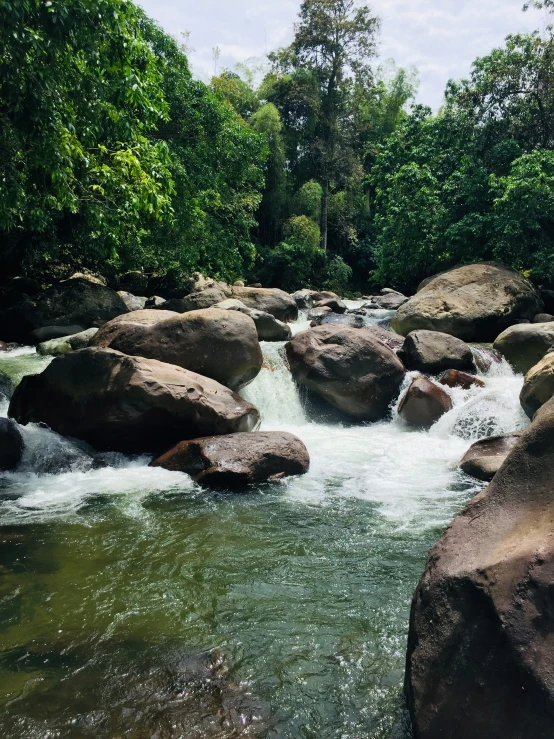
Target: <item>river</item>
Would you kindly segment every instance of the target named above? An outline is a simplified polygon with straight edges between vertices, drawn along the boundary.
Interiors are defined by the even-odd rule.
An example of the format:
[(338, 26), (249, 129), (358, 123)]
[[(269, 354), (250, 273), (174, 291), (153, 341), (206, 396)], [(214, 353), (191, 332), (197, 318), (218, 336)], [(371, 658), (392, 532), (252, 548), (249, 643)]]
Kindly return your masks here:
[[(294, 386), (284, 360), (284, 344), (263, 344), (266, 368), (242, 394), (260, 409), (264, 428), (292, 431), (306, 443), (312, 459), (309, 475), (265, 485), (241, 495), (203, 492), (185, 475), (147, 467), (149, 459), (104, 454), (101, 461), (86, 446), (63, 440), (46, 429), (30, 426), (25, 431), (27, 449), (19, 471), (0, 476), (0, 735), (6, 739), (61, 737), (201, 737), (203, 733), (140, 733), (145, 711), (163, 710), (163, 698), (143, 686), (167, 671), (175, 656), (214, 650), (226, 656), (227, 678), (262, 700), (269, 713), (269, 736), (287, 739), (404, 739), (409, 736), (403, 711), (402, 688), (410, 601), (430, 548), (462, 505), (483, 486), (460, 473), (455, 467), (473, 440), (527, 426), (518, 398), (522, 380), (504, 363), (494, 364), (484, 377), (487, 387), (452, 391), (454, 406), (429, 432), (408, 429), (393, 409), (390, 421), (367, 425), (351, 424), (311, 402)], [(48, 360), (23, 349), (0, 356), (0, 368), (15, 377), (44, 367)], [(388, 316), (376, 314), (375, 322), (384, 323)], [(294, 330), (308, 326), (302, 319)]]

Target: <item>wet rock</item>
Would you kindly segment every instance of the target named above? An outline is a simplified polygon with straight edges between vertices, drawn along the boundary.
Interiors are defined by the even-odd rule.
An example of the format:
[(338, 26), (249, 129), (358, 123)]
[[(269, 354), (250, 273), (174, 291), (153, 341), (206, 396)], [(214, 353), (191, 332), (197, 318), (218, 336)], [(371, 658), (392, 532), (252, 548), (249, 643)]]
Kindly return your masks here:
[(481, 388), (485, 387), (485, 382), (475, 376), (468, 373), (457, 370), (447, 370), (439, 380), (440, 384), (452, 388), (461, 388), (468, 391), (471, 388), (476, 386)]
[(151, 466), (187, 473), (202, 486), (223, 489), (238, 489), (270, 480), (307, 473), (309, 468), (309, 454), (303, 442), (294, 435), (283, 432), (255, 432), (205, 438), (182, 442), (151, 463)]
[(118, 291), (118, 294), (126, 305), (129, 311), (142, 310), (146, 308), (147, 298), (145, 297), (136, 296), (128, 292), (124, 291)]
[(140, 453), (165, 449), (184, 439), (254, 430), (259, 422), (259, 414), (254, 407), (219, 383), (181, 368), (155, 360), (128, 356), (110, 349), (89, 348), (58, 357), (39, 375), (23, 377), (10, 402), (9, 415), (24, 425), (32, 422), (43, 423), (59, 434), (83, 440), (100, 450)]
[(375, 333), (368, 329), (356, 329), (340, 326), (322, 326), (297, 334), (285, 347), (291, 371), (295, 381), (321, 397), (331, 405), (357, 419), (370, 421), (379, 420), (385, 417), (392, 402), (398, 393), (405, 374), (405, 369), (395, 354)]
[(0, 341), (0, 352), (8, 352), (10, 349), (7, 343), (3, 341)]
[(296, 292), (292, 294), (292, 298), (296, 301), (297, 307), (301, 310), (309, 309), (313, 307), (313, 297), (314, 291), (307, 289), (296, 291)]
[(249, 308), (255, 309), (272, 315), (279, 320), (285, 322), (291, 322), (296, 320), (298, 316), (298, 308), (294, 299), (291, 295), (281, 290), (272, 288), (232, 287), (232, 296), (242, 302)]
[(97, 347), (111, 348), (126, 354), (154, 359), (184, 368), (215, 380), (233, 389), (240, 389), (253, 380), (261, 370), (263, 358), (254, 321), (239, 312), (212, 308), (204, 310), (192, 311), (149, 323), (144, 322), (147, 318), (146, 314), (155, 314), (155, 319), (166, 311), (139, 311), (139, 323), (132, 322), (133, 313), (123, 321), (110, 322), (103, 327), (93, 339), (91, 345)]
[[(23, 300), (1, 315), (0, 320), (5, 340), (24, 343), (28, 340), (29, 334), (40, 327), (51, 326), (73, 326), (71, 333), (93, 327), (98, 327), (117, 316), (128, 312), (128, 308), (116, 292), (107, 287), (81, 278), (76, 278), (60, 283), (34, 297)], [(38, 343), (54, 337), (50, 336), (40, 339)]]
[(485, 374), (490, 371), (493, 365), (497, 364), (501, 364), (503, 358), (500, 353), (491, 348), (482, 346), (473, 346), (472, 349), (474, 362), (478, 370)]
[(178, 313), (184, 313), (209, 308), (225, 300), (231, 296), (231, 289), (221, 284), (217, 284), (212, 287), (198, 290), (182, 298), (176, 298), (168, 300), (164, 305), (164, 309), (174, 311)]
[(88, 347), (98, 331), (95, 327), (82, 332), (69, 336), (44, 342), (37, 346), (37, 352), (42, 355), (47, 355), (56, 356)]
[(554, 323), (543, 323), (541, 324), (533, 324), (513, 326), (499, 335), (494, 343), (494, 349), (500, 352), (508, 361), (516, 371), (525, 374), (543, 358), (546, 353), (554, 349)]
[(419, 739), (454, 738), (550, 739), (554, 720), (554, 675), (552, 667), (552, 614), (554, 610), (554, 539), (552, 529), (554, 454), (554, 405), (551, 401), (541, 409), (531, 427), (525, 432), (489, 486), (455, 518), (437, 545), (431, 550), (424, 573), (413, 598), (409, 632), (405, 690), (415, 735)]
[(426, 427), (430, 427), (453, 407), (451, 399), (447, 392), (441, 387), (425, 377), (419, 377), (414, 379), (403, 398), (399, 406), (399, 415), (410, 425)]
[(468, 265), (452, 270), (434, 278), (403, 306), (398, 311), (392, 323), (393, 330), (406, 335), (415, 330), (431, 330), (450, 334), (466, 341), (494, 341), (499, 334), (518, 319), (530, 319), (542, 310), (542, 301), (540, 295), (533, 285), (518, 272), (502, 265), (489, 263)]
[(0, 417), (0, 471), (10, 471), (15, 469), (21, 461), (23, 450), (23, 440), (16, 423), (6, 418)]
[(532, 319), (532, 324), (546, 323), (553, 322), (554, 320), (554, 315), (553, 315), (546, 313), (542, 313), (537, 315)]
[(30, 342), (37, 345), (46, 342), (68, 337), (82, 332), (85, 330), (82, 326), (74, 325), (68, 326), (47, 326), (34, 330), (28, 337)]
[(475, 369), (472, 351), (469, 346), (459, 339), (450, 335), (434, 331), (421, 330), (412, 332), (406, 337), (403, 347), (399, 355), (407, 369), (435, 375), (450, 369), (465, 371), (470, 371)]
[(313, 321), (318, 319), (324, 316), (332, 315), (333, 313), (331, 309), (327, 307), (321, 308), (315, 308), (309, 311), (307, 318), (308, 320)]
[(521, 433), (518, 432), (481, 440), (472, 445), (460, 462), (460, 468), (464, 473), (481, 481), (490, 482), (496, 474), (510, 453), (514, 448), (520, 439)]
[(212, 307), (224, 310), (234, 310), (250, 317), (255, 323), (259, 341), (286, 341), (291, 338), (292, 332), (289, 325), (277, 320), (275, 317), (268, 313), (249, 308), (241, 301), (235, 299), (228, 299)]
[(554, 396), (554, 353), (549, 353), (534, 366), (529, 371), (526, 375), (520, 395), (520, 401), (523, 408), (528, 417), (532, 419), (537, 411)]
[(2, 396), (7, 399), (10, 399), (16, 387), (16, 383), (13, 378), (8, 375), (0, 370), (0, 400), (2, 400)]
[(314, 302), (314, 308), (323, 308), (327, 307), (331, 309), (331, 311), (338, 314), (342, 314), (346, 313), (347, 308), (345, 304), (342, 300), (335, 298), (329, 298)]
[(354, 315), (356, 314), (343, 315), (331, 312), (330, 314), (325, 313), (314, 317), (311, 322), (311, 327), (314, 327), (322, 325), (341, 325), (353, 328), (362, 328), (367, 325), (363, 315)]

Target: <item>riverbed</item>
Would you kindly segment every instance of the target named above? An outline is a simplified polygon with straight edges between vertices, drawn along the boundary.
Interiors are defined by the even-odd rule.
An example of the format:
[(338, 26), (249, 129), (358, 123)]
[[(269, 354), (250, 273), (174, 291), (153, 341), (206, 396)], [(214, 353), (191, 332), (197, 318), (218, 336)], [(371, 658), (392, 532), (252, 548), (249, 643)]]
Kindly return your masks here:
[[(390, 420), (374, 424), (351, 424), (311, 401), (293, 383), (284, 358), (284, 343), (263, 343), (265, 368), (242, 394), (260, 409), (265, 430), (282, 429), (299, 435), (310, 451), (311, 469), (306, 476), (260, 486), (245, 494), (205, 493), (185, 475), (147, 467), (149, 459), (112, 454), (99, 458), (88, 449), (36, 426), (26, 428), (27, 450), (20, 470), (0, 476), (0, 735), (6, 739), (153, 736), (142, 729), (154, 701), (163, 723), (164, 699), (162, 688), (143, 689), (148, 681), (167, 674), (177, 655), (221, 654), (226, 664), (225, 679), (260, 700), (268, 736), (289, 739), (408, 739), (402, 692), (410, 599), (424, 568), (427, 552), (453, 517), (483, 485), (457, 471), (457, 463), (473, 441), (524, 427), (528, 422), (517, 400), (523, 381), (505, 362), (493, 364), (484, 377), (487, 387), (451, 391), (454, 407), (429, 431), (410, 430), (392, 407)], [(42, 369), (48, 361), (27, 347), (0, 356), (0, 368), (15, 377)], [(376, 315), (375, 323), (386, 323), (387, 315)], [(308, 327), (303, 316), (294, 330)]]

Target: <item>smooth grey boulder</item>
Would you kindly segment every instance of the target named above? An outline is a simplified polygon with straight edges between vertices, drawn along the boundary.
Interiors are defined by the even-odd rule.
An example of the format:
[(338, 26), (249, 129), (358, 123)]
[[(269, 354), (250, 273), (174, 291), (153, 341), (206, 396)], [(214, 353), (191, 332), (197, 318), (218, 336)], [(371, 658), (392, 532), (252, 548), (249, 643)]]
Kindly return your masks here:
[(406, 336), (414, 330), (429, 330), (447, 333), (469, 342), (493, 342), (501, 332), (520, 319), (531, 319), (542, 311), (543, 306), (540, 294), (533, 285), (518, 272), (502, 265), (490, 263), (483, 263), (463, 266), (435, 277), (413, 297), (400, 307), (392, 323), (393, 330)]
[(83, 440), (100, 450), (133, 453), (160, 452), (185, 439), (255, 430), (259, 424), (259, 414), (255, 407), (219, 383), (179, 367), (155, 360), (129, 356), (110, 349), (88, 348), (55, 358), (41, 374), (24, 377), (16, 389), (9, 407), (9, 415), (23, 425), (30, 423), (43, 423), (59, 434)]
[(412, 332), (407, 336), (399, 355), (407, 369), (435, 375), (450, 369), (465, 371), (475, 371), (475, 365), (471, 349), (465, 342), (448, 334), (432, 331), (421, 330)]
[(504, 356), (516, 371), (525, 374), (533, 367), (550, 351), (554, 348), (554, 323), (547, 322), (540, 324), (529, 324), (513, 326), (508, 329), (498, 336), (494, 343), (493, 347)]
[(118, 294), (126, 305), (130, 312), (131, 311), (142, 310), (146, 308), (147, 302), (148, 299), (146, 297), (138, 296), (125, 291), (118, 291)]
[(554, 315), (546, 313), (542, 313), (537, 315), (533, 318), (532, 323), (535, 324), (554, 322)]
[(373, 297), (370, 302), (364, 305), (363, 307), (370, 310), (380, 309), (383, 310), (397, 310), (402, 306), (408, 302), (409, 298), (399, 293), (389, 293), (382, 295)]
[(274, 431), (264, 432), (242, 433), (204, 438), (182, 442), (151, 463), (152, 467), (162, 467), (168, 470), (184, 472), (192, 476), (193, 480), (206, 487), (240, 489), (252, 485), (290, 476), (308, 473), (310, 463), (308, 451), (302, 441), (297, 437), (289, 433)]
[(21, 460), (24, 446), (21, 434), (15, 422), (6, 418), (0, 417), (0, 471), (11, 471), (15, 469)]
[(490, 482), (499, 470), (520, 439), (522, 433), (515, 433), (502, 435), (481, 440), (472, 445), (462, 459), (459, 466), (464, 473), (481, 481)]
[(57, 339), (53, 339), (42, 343), (37, 346), (37, 351), (39, 354), (56, 356), (88, 347), (98, 331), (98, 328), (91, 328), (73, 335)]
[(79, 334), (85, 330), (82, 326), (74, 325), (68, 326), (46, 326), (35, 330), (29, 335), (29, 339), (32, 344), (39, 345), (46, 342), (66, 338), (73, 335)]
[(520, 395), (520, 402), (522, 407), (529, 418), (533, 419), (536, 412), (554, 396), (554, 353), (549, 353), (534, 366), (529, 371), (526, 375)]
[(279, 289), (271, 288), (232, 287), (232, 296), (242, 302), (249, 308), (255, 309), (272, 315), (277, 319), (284, 322), (291, 322), (296, 320), (298, 316), (298, 307), (293, 297), (289, 294)]
[(401, 401), (398, 410), (400, 417), (410, 425), (428, 428), (432, 426), (446, 413), (452, 409), (452, 400), (444, 388), (425, 377), (419, 377), (414, 379)]

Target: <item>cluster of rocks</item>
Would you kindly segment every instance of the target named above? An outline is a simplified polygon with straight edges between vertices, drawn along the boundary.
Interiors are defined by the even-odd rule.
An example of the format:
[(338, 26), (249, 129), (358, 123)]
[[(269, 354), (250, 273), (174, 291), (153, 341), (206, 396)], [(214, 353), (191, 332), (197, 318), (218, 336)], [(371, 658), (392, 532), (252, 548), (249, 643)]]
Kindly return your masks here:
[(287, 321), (296, 318), (298, 310), (294, 298), (278, 290), (223, 285), (205, 281), (194, 286), (189, 295), (156, 305), (131, 310), (120, 294), (88, 275), (79, 275), (32, 297), (27, 297), (5, 310), (3, 328), (9, 341), (38, 343), (38, 351), (56, 357), (41, 374), (26, 376), (10, 395), (9, 417), (0, 424), (0, 469), (14, 470), (22, 457), (23, 443), (18, 424), (41, 423), (61, 435), (86, 442), (96, 450), (156, 455), (155, 465), (186, 472), (204, 486), (234, 488), (309, 471), (309, 455), (302, 441), (289, 434), (258, 432), (260, 417), (258, 410), (236, 393), (259, 375), (263, 361), (260, 340), (284, 340), (292, 336)]

